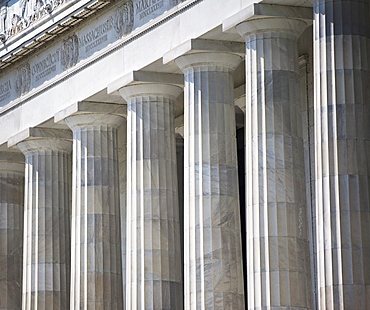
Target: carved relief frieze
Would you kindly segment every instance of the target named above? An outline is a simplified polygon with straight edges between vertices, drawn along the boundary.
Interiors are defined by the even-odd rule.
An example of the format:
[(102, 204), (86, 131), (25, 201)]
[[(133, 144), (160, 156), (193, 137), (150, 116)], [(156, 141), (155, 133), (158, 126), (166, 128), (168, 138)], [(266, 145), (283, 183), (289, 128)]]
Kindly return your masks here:
[[(66, 33), (57, 38), (47, 48), (42, 48), (36, 53), (28, 54), (27, 58), (15, 63), (4, 70), (0, 70), (0, 109), (17, 98), (30, 96), (49, 83), (55, 83), (51, 80), (56, 81), (61, 73), (70, 74), (64, 71), (73, 72), (75, 68), (89, 62), (89, 57), (99, 57), (104, 49), (110, 45), (125, 41), (125, 37), (130, 35), (155, 18), (168, 11), (182, 0), (119, 0), (107, 10), (74, 28), (72, 32)], [(0, 7), (0, 32), (8, 29), (5, 23), (12, 19), (12, 33), (16, 33), (28, 26), (30, 22), (35, 21), (44, 13), (46, 5), (60, 5), (66, 2), (76, 0), (24, 0), (16, 2), (18, 10), (14, 11), (11, 7)]]
[(16, 35), (33, 25), (44, 17), (48, 15), (62, 5), (73, 0), (21, 0), (13, 4), (13, 5), (1, 7), (0, 12), (0, 40), (4, 42), (6, 40)]
[(30, 90), (31, 82), (31, 70), (30, 65), (28, 62), (24, 64), (17, 68), (16, 72), (15, 81), (15, 87), (17, 95), (20, 96), (25, 94)]
[(5, 23), (7, 15), (7, 12), (8, 10), (6, 6), (0, 8), (0, 39), (3, 43), (6, 39), (5, 31), (6, 31)]
[(114, 25), (114, 27), (117, 33), (120, 37), (124, 35), (126, 35), (131, 32), (133, 27), (134, 21), (134, 5), (132, 0), (131, 0), (118, 7), (115, 14)]
[(74, 34), (70, 36), (63, 40), (61, 50), (61, 63), (64, 70), (74, 66), (77, 63), (79, 55), (79, 43), (78, 38), (76, 34)]

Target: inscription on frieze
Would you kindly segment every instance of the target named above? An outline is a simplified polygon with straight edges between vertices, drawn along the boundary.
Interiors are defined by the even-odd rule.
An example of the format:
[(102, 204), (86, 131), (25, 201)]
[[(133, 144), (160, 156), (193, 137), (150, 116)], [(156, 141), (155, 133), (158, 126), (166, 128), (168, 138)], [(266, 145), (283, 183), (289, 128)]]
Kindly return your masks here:
[(78, 37), (79, 47), (79, 49), (84, 48), (85, 53), (86, 53), (102, 44), (104, 42), (108, 40), (108, 36), (107, 34), (113, 27), (113, 18), (111, 15), (107, 20), (97, 26), (93, 29), (89, 31), (85, 34), (83, 34)]
[(63, 40), (61, 50), (61, 63), (62, 65), (64, 70), (74, 66), (77, 63), (79, 55), (79, 42), (78, 38), (76, 34), (74, 34)]
[[(177, 0), (129, 0), (118, 2), (110, 9), (75, 28), (73, 33), (56, 39), (47, 49), (43, 49), (37, 54), (27, 58), (27, 62), (17, 67), (12, 67), (0, 72), (0, 107), (4, 107), (12, 101), (30, 92), (31, 89), (36, 92), (39, 87), (58, 77), (62, 72), (77, 66), (80, 61), (88, 62), (89, 57), (94, 57), (93, 55), (104, 50), (109, 45), (123, 39), (153, 19), (168, 11), (181, 1)], [(0, 31), (8, 29), (5, 23), (10, 17), (14, 18), (13, 25), (13, 31), (17, 27), (21, 28), (31, 20), (37, 20), (37, 14), (42, 14), (46, 4), (58, 5), (75, 0), (43, 1), (45, 0), (25, 0), (16, 2), (18, 8), (14, 11), (12, 7), (4, 7), (0, 9)], [(35, 11), (29, 12), (30, 8), (35, 8)]]
[(165, 12), (169, 10), (184, 0), (133, 0), (134, 6), (134, 29), (144, 24), (160, 15)]
[(31, 73), (30, 64), (26, 63), (17, 68), (16, 72), (15, 85), (17, 95), (20, 96), (25, 94), (30, 90), (31, 82)]
[(54, 52), (50, 53), (44, 58), (33, 65), (32, 66), (31, 71), (32, 77), (36, 80), (34, 81), (38, 81), (41, 79), (46, 77), (57, 70), (57, 65), (60, 61), (60, 51), (59, 49)]
[(151, 14), (155, 12), (164, 6), (164, 0), (141, 0), (135, 3), (136, 14), (138, 14), (140, 20)]

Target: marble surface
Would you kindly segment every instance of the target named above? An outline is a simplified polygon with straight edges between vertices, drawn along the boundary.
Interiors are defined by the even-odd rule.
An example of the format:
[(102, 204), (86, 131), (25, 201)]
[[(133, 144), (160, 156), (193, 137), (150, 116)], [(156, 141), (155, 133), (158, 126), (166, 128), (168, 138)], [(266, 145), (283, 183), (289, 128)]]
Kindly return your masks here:
[(179, 212), (180, 228), (180, 241), (181, 247), (180, 245), (181, 255), (181, 267), (182, 283), (184, 283), (184, 212), (185, 214), (184, 207), (184, 140), (178, 133), (176, 136), (176, 147), (177, 167), (178, 189)]
[(305, 190), (305, 178), (301, 111), (298, 80), (298, 65), (297, 36), (305, 29), (306, 24), (297, 20), (274, 18), (263, 18), (242, 23), (237, 26), (238, 33), (246, 39), (246, 125), (245, 129), (246, 149), (246, 200), (248, 309), (311, 309), (310, 257), (309, 253), (307, 208)]
[[(16, 71), (3, 68), (4, 63), (0, 62), (1, 71), (6, 73), (0, 75), (0, 85), (6, 85), (5, 91), (0, 93), (0, 109), (8, 104), (13, 100), (25, 95), (34, 89), (39, 88), (51, 81), (58, 75), (65, 74), (70, 70), (106, 48), (111, 44), (115, 44), (123, 38), (135, 35), (139, 30), (134, 30), (147, 25), (154, 19), (170, 11), (174, 11), (181, 0), (154, 0), (102, 1), (97, 5), (92, 5), (89, 0), (50, 1), (14, 1), (2, 3), (0, 13), (0, 35), (6, 42), (0, 41), (0, 59), (12, 58), (14, 51), (24, 50), (18, 54)], [(49, 36), (52, 27), (53, 39), (53, 45), (47, 45), (45, 36)], [(72, 32), (64, 34), (62, 29), (74, 25)], [(35, 55), (31, 57), (24, 55), (26, 50), (33, 51)], [(33, 44), (36, 35), (38, 48)], [(109, 6), (104, 10), (97, 10), (104, 6)], [(5, 36), (3, 36), (3, 28), (5, 21)], [(50, 8), (52, 12), (47, 12), (46, 7)], [(94, 13), (94, 18), (89, 17)]]
[(317, 309), (317, 295), (318, 291), (317, 282), (317, 268), (316, 251), (317, 253), (315, 225), (313, 221), (315, 217), (315, 145), (314, 122), (313, 77), (313, 54), (311, 52), (299, 57), (299, 79), (301, 104), (302, 122), (302, 128), (305, 165), (306, 200), (307, 201), (308, 231), (310, 250), (311, 280), (313, 306), (313, 310)]
[(127, 214), (127, 121), (124, 121), (118, 129), (117, 138), (118, 136), (118, 155), (119, 177), (120, 201), (121, 234), (121, 240), (122, 262), (122, 274), (123, 296), (123, 305), (125, 304), (126, 296), (126, 243), (127, 239), (126, 235), (127, 229), (126, 230)]
[[(138, 28), (128, 36), (110, 41), (106, 41), (85, 53), (85, 46), (81, 46), (79, 62), (73, 67), (59, 71), (61, 56), (55, 70), (50, 73), (49, 63), (49, 55), (54, 53), (63, 46), (63, 41), (71, 35), (70, 31), (64, 32), (59, 38), (47, 42), (44, 48), (39, 48), (36, 53), (28, 53), (21, 62), (15, 61), (0, 73), (0, 88), (4, 85), (4, 89), (0, 91), (0, 104), (1, 124), (6, 130), (0, 130), (0, 144), (6, 143), (8, 139), (27, 127), (34, 127), (48, 120), (59, 111), (76, 102), (84, 100), (110, 103), (119, 101), (124, 102), (121, 97), (108, 95), (106, 89), (109, 84), (133, 70), (147, 70), (158, 72), (182, 73), (172, 63), (163, 67), (162, 56), (175, 46), (183, 43), (193, 38), (199, 38), (221, 24), (222, 20), (234, 14), (243, 7), (253, 2), (252, 0), (230, 0), (226, 1), (212, 0), (201, 1), (197, 0), (187, 0)], [(120, 6), (126, 1), (119, 1), (110, 9), (96, 17), (92, 14), (76, 28), (78, 37), (95, 30), (115, 15), (115, 5)], [(25, 62), (30, 63), (31, 73), (31, 85), (28, 93), (20, 97), (15, 94), (16, 76), (17, 69)], [(32, 68), (40, 64), (44, 74), (51, 73), (35, 82), (37, 74), (32, 76)], [(24, 75), (24, 81), (28, 86), (29, 76)], [(109, 32), (113, 35), (117, 31), (112, 28)], [(12, 89), (7, 91), (10, 80)], [(91, 41), (99, 41), (103, 36), (96, 39)], [(225, 39), (221, 34), (220, 40)], [(46, 67), (42, 64), (46, 60)]]
[(22, 309), (68, 309), (70, 288), (70, 189), (71, 185), (70, 164), (70, 154), (72, 150), (72, 141), (64, 138), (61, 131), (61, 138), (54, 134), (48, 137), (48, 130), (42, 131), (41, 137), (33, 136), (17, 143), (18, 148), (25, 154), (25, 189), (24, 222), (23, 271)]
[(177, 181), (177, 170), (174, 119), (174, 101), (182, 92), (182, 88), (166, 84), (147, 83), (122, 87), (119, 92), (128, 103), (127, 124), (127, 181), (129, 185), (127, 193), (127, 228), (126, 309), (157, 310), (183, 310), (181, 263), (179, 209)]
[(0, 152), (0, 309), (5, 309), (12, 310), (21, 309), (22, 297), (22, 260), (23, 238), (23, 214), (24, 192), (24, 159), (18, 158), (17, 154), (5, 152)]
[(184, 208), (184, 289), (184, 306), (185, 310), (196, 309), (231, 309), (240, 310), (245, 308), (242, 263), (237, 165), (235, 114), (232, 73), (242, 60), (240, 56), (230, 53), (216, 53), (204, 52), (181, 56), (176, 59), (176, 63), (184, 73)]
[[(249, 0), (187, 0), (173, 8), (170, 0), (152, 15), (146, 15), (148, 1), (132, 0), (139, 6), (133, 19), (144, 23), (127, 36), (123, 33), (129, 26), (121, 17), (128, 12), (125, 0), (116, 2), (100, 13), (92, 15), (71, 30), (60, 34), (36, 52), (21, 55), (22, 60), (14, 61), (20, 54), (8, 44), (0, 48), (8, 55), (0, 60), (8, 66), (0, 74), (0, 150), (9, 141), (13, 145), (29, 137), (10, 138), (28, 128), (55, 126), (53, 134), (58, 134), (59, 128), (65, 128), (64, 119), (74, 113), (90, 113), (93, 104), (98, 117), (90, 114), (88, 123), (78, 125), (96, 129), (86, 132), (85, 151), (98, 152), (94, 140), (102, 143), (99, 118), (104, 118), (104, 124), (113, 120), (103, 114), (124, 114), (125, 105), (105, 104), (101, 103), (124, 103), (123, 97), (109, 92), (109, 85), (118, 80), (125, 83), (167, 78), (167, 83), (182, 85), (182, 73), (173, 60), (184, 53), (213, 52), (227, 52), (245, 56), (244, 39), (236, 33), (236, 26), (250, 16), (249, 6), (253, 4), (253, 27), (246, 32), (259, 38), (250, 51), (258, 85), (253, 85), (253, 94), (246, 95), (244, 89), (237, 95), (235, 103), (249, 116), (246, 127), (258, 131), (262, 123), (269, 130), (256, 137), (257, 145), (252, 145), (256, 157), (252, 194), (262, 199), (254, 204), (256, 217), (248, 221), (248, 227), (261, 227), (254, 237), (255, 254), (249, 262), (259, 261), (260, 265), (249, 279), (256, 279), (261, 275), (263, 281), (251, 283), (255, 287), (247, 290), (258, 300), (263, 300), (269, 309), (282, 309), (281, 302), (291, 299), (289, 309), (299, 309), (304, 296), (319, 288), (319, 309), (367, 309), (370, 294), (369, 285), (369, 185), (369, 106), (369, 1), (319, 0), (315, 6), (315, 44), (311, 38), (312, 29), (307, 29), (298, 40), (299, 52), (308, 53), (314, 47), (316, 91), (315, 111), (311, 103), (300, 122), (306, 129), (301, 133), (297, 113), (300, 100), (298, 93), (313, 97), (314, 91), (307, 86), (310, 82), (302, 82), (302, 89), (293, 91), (289, 86), (292, 80), (298, 80), (291, 42), (300, 34), (301, 17), (308, 25), (312, 12), (312, 0), (255, 1)], [(189, 74), (188, 87), (199, 91), (184, 93), (189, 98), (206, 98), (193, 103), (198, 108), (186, 117), (182, 117), (182, 101), (178, 99), (175, 125), (177, 132), (186, 137), (187, 162), (195, 162), (195, 156), (210, 156), (215, 162), (233, 154), (231, 143), (226, 147), (207, 122), (201, 123), (208, 98), (211, 106), (209, 120), (217, 119), (218, 127), (230, 126), (222, 121), (219, 102), (212, 102), (221, 96), (219, 90), (228, 89), (227, 83), (219, 83), (226, 61), (219, 65), (219, 57), (189, 61), (203, 68)], [(229, 286), (238, 285), (239, 277), (226, 277), (228, 262), (219, 269), (217, 263), (228, 261), (222, 251), (233, 243), (215, 234), (223, 228), (221, 220), (219, 226), (208, 222), (188, 229), (188, 256), (185, 280), (193, 285), (193, 295), (188, 294), (184, 301), (195, 301), (188, 308), (228, 308)], [(185, 206), (185, 218), (204, 223), (218, 211), (228, 220), (229, 204), (221, 193), (217, 193), (218, 187), (230, 190), (222, 174), (223, 164), (208, 170), (202, 169), (208, 165), (191, 166), (187, 165), (187, 193), (192, 201)], [(114, 179), (116, 175), (97, 172), (89, 165), (87, 170), (78, 169), (97, 181), (81, 187), (73, 186), (80, 202), (75, 206), (87, 205), (99, 208), (110, 204), (96, 202), (112, 196), (100, 181)], [(314, 290), (302, 279), (302, 264), (307, 264), (306, 244), (307, 239), (317, 244), (315, 257), (319, 267), (314, 274)], [(121, 224), (125, 225), (126, 195), (125, 142), (121, 140), (119, 161)], [(311, 200), (312, 214), (316, 230), (308, 239), (304, 220), (303, 195)], [(79, 259), (82, 272), (85, 268), (112, 270), (106, 263), (100, 264), (101, 252)], [(250, 115), (244, 102), (263, 96), (264, 108)], [(87, 307), (99, 308), (101, 299), (110, 300), (112, 284), (116, 287), (116, 278), (111, 279), (98, 303), (91, 302)], [(233, 75), (237, 89), (243, 85), (252, 86), (250, 81), (245, 82), (242, 63)], [(9, 211), (19, 207), (7, 203), (1, 206), (0, 218), (12, 216)], [(112, 242), (122, 246), (122, 261), (126, 256), (126, 230), (122, 229), (122, 240)], [(102, 287), (90, 286), (86, 272), (81, 278), (93, 294)], [(290, 18), (277, 26), (267, 16)], [(59, 123), (53, 124), (52, 116), (73, 104), (73, 108), (58, 115)], [(202, 131), (184, 133), (184, 119), (189, 128), (207, 128)], [(9, 300), (0, 289), (0, 305), (15, 299), (14, 294)], [(80, 239), (86, 236), (82, 216), (79, 234)], [(58, 20), (52, 18), (41, 26), (44, 30)], [(0, 241), (9, 243), (9, 234), (0, 233)], [(33, 150), (47, 150), (48, 145), (40, 143)], [(194, 200), (197, 204), (196, 210), (187, 208)], [(216, 284), (218, 272), (225, 279)], [(79, 245), (95, 244), (79, 239)], [(126, 75), (134, 70), (135, 74), (128, 81)], [(264, 33), (276, 29), (269, 39)], [(304, 148), (297, 147), (303, 135)], [(140, 19), (140, 13), (145, 12), (147, 20)], [(260, 215), (257, 205), (266, 207)], [(223, 236), (230, 236), (229, 231), (222, 229)], [(97, 260), (87, 265), (85, 258)], [(0, 269), (0, 282), (6, 279)], [(13, 177), (7, 173), (5, 184)], [(126, 263), (120, 269), (126, 275)], [(7, 6), (17, 6), (17, 1), (13, 1)], [(208, 181), (198, 186), (202, 177)], [(91, 0), (70, 2), (81, 4)], [(211, 252), (215, 259), (209, 264)], [(279, 207), (270, 206), (276, 200)], [(17, 47), (25, 41), (17, 40)], [(305, 191), (303, 182), (311, 191)], [(195, 304), (198, 297), (201, 305)], [(87, 297), (74, 290), (77, 295)], [(75, 7), (69, 7), (71, 14)]]
[(370, 49), (369, 1), (356, 0), (352, 1), (331, 1), (321, 0), (314, 3), (314, 45), (315, 61), (314, 66), (315, 100), (314, 106), (315, 116), (316, 189), (316, 214), (315, 218), (317, 250), (318, 309), (370, 309), (370, 303), (370, 224), (370, 178), (370, 121), (370, 86)]
[[(313, 1), (311, 0), (306, 0), (305, 2), (310, 5), (306, 5), (306, 8), (302, 4), (298, 5), (288, 4), (288, 2), (293, 2), (286, 0), (282, 1), (278, 1), (274, 0), (270, 1), (264, 0), (263, 3), (256, 3), (257, 1), (241, 10), (235, 14), (228, 18), (223, 21), (222, 27), (224, 32), (237, 32), (236, 26), (244, 21), (253, 19), (258, 20), (262, 18), (271, 17), (284, 17), (288, 20), (305, 20), (308, 24), (312, 24), (312, 6), (308, 3)], [(265, 26), (268, 26), (268, 23), (265, 23)]]
[(120, 211), (118, 163), (117, 128), (122, 124), (124, 117), (115, 114), (93, 113), (78, 113), (66, 117), (65, 121), (73, 131), (73, 169), (71, 239), (71, 292), (70, 309), (123, 309), (122, 284), (122, 265)]

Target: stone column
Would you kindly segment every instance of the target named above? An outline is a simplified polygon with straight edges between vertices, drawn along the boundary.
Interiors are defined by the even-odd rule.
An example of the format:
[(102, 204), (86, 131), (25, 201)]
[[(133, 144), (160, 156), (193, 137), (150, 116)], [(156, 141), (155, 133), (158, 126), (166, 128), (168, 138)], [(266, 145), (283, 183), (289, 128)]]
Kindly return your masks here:
[(178, 310), (183, 309), (181, 274), (180, 236), (175, 137), (174, 118), (173, 112), (175, 99), (183, 92), (180, 87), (170, 85), (149, 83), (123, 87), (119, 91), (128, 103), (127, 114), (127, 163), (127, 183), (129, 184), (127, 202), (127, 242), (126, 309), (154, 310), (169, 309)]
[(18, 148), (25, 154), (25, 187), (24, 220), (23, 272), (23, 292), (22, 309), (62, 309), (67, 309), (69, 301), (70, 263), (70, 158), (72, 143), (70, 130), (30, 129), (30, 133), (27, 138), (17, 143)]
[(184, 106), (184, 211), (184, 247), (185, 309), (244, 309), (244, 298), (240, 216), (239, 205), (237, 159), (235, 113), (232, 73), (242, 60), (240, 56), (229, 53), (219, 53), (205, 52), (185, 55), (177, 58), (176, 62), (185, 75)]
[(16, 310), (21, 309), (22, 299), (22, 265), (23, 231), (23, 209), (24, 187), (24, 159), (22, 154), (6, 152), (1, 152), (0, 155), (0, 309)]
[(307, 209), (305, 193), (304, 161), (298, 76), (299, 68), (297, 46), (297, 38), (307, 25), (298, 20), (267, 18), (243, 22), (237, 26), (237, 30), (246, 40), (246, 184), (247, 252), (248, 309), (279, 309), (283, 308), (311, 309), (311, 296)]
[(73, 131), (73, 177), (72, 210), (71, 297), (70, 309), (123, 309), (122, 284), (122, 259), (121, 246), (120, 213), (118, 166), (117, 131), (124, 119), (121, 115), (107, 114), (103, 113), (85, 113), (72, 115), (65, 118), (66, 123)]
[(315, 110), (316, 192), (316, 215), (317, 261), (318, 267), (317, 274), (319, 290), (318, 295), (319, 309), (370, 309), (370, 179), (370, 43), (369, 0), (333, 1), (320, 0), (314, 3), (314, 64)]

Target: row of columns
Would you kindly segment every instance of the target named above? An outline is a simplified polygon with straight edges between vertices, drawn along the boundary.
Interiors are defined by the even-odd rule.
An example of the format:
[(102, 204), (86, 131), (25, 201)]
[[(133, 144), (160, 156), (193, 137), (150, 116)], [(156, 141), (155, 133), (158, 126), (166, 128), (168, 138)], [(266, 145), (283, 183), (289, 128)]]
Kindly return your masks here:
[[(23, 230), (23, 309), (123, 309), (227, 309), (245, 309), (244, 285), (248, 286), (248, 309), (310, 309), (314, 307), (311, 289), (311, 281), (302, 125), (299, 93), (297, 39), (307, 25), (299, 20), (267, 18), (246, 21), (235, 27), (246, 43), (246, 113), (245, 126), (247, 261), (243, 267), (235, 130), (234, 90), (232, 73), (244, 58), (230, 52), (201, 51), (179, 56), (174, 60), (184, 74), (184, 253), (181, 254), (181, 241), (173, 102), (183, 92), (180, 87), (167, 83), (141, 82), (119, 88), (119, 93), (127, 102), (127, 210), (120, 210), (117, 130), (125, 121), (116, 104), (96, 104), (63, 111), (57, 116), (71, 128), (73, 136), (66, 130), (34, 129), (12, 140), (26, 156), (24, 226), (21, 222), (22, 164), (7, 165), (12, 159), (0, 160), (1, 217), (7, 218), (1, 229), (0, 259), (8, 261), (14, 256), (14, 266), (19, 265), (22, 249), (19, 244)], [(315, 4), (315, 178), (314, 241), (318, 294), (317, 306), (321, 309), (364, 309), (370, 306), (369, 239), (369, 121), (368, 83), (370, 79), (369, 58), (369, 27), (363, 11), (369, 12), (369, 1), (320, 1)], [(20, 276), (7, 275), (0, 283), (7, 291), (6, 308), (20, 308), (19, 298), (14, 298)], [(124, 294), (122, 287), (121, 216), (126, 224)], [(354, 13), (356, 27), (332, 28), (352, 18)], [(243, 284), (243, 268), (247, 268), (247, 282)], [(184, 260), (184, 285), (181, 272), (182, 254)], [(69, 173), (72, 152), (72, 179)], [(353, 53), (352, 45), (357, 47), (357, 54)]]

